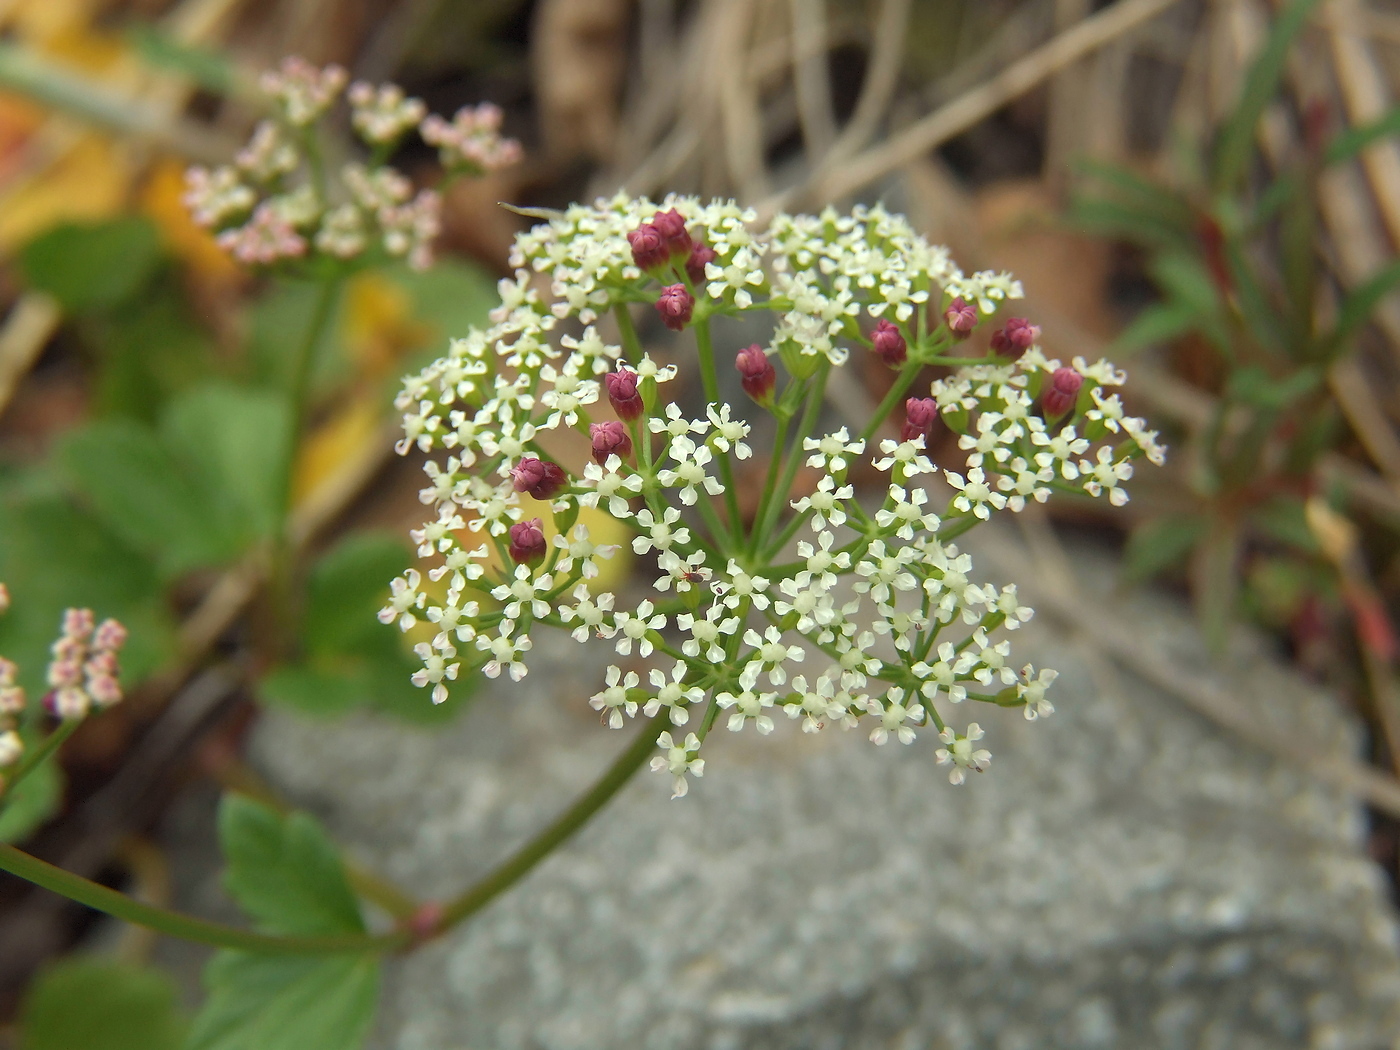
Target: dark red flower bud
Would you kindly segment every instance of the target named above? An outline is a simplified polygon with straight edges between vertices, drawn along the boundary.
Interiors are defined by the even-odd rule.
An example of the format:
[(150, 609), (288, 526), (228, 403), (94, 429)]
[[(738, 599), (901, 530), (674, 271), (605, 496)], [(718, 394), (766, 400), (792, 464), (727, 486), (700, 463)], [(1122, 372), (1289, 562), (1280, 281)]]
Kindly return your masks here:
[(1042, 394), (1042, 405), (1045, 417), (1050, 420), (1062, 416), (1074, 406), (1083, 383), (1083, 377), (1072, 368), (1059, 368), (1053, 373), (1047, 386)]
[(978, 317), (976, 308), (958, 296), (951, 303), (944, 313), (944, 319), (954, 338), (959, 340), (967, 338), (976, 325)]
[(692, 249), (692, 240), (686, 229), (685, 220), (676, 209), (658, 213), (652, 218), (652, 224), (660, 233), (665, 240), (669, 255), (688, 257)]
[(675, 284), (664, 288), (655, 306), (666, 327), (674, 331), (681, 331), (691, 320), (695, 301), (683, 284)]
[(716, 258), (716, 252), (703, 242), (695, 242), (685, 265), (686, 272), (692, 284), (698, 284), (706, 280), (705, 266)]
[(616, 455), (624, 459), (633, 452), (633, 443), (625, 425), (618, 421), (605, 421), (607, 422), (590, 424), (590, 435), (592, 442), (592, 457), (600, 465), (605, 463), (609, 455)]
[(1017, 360), (1039, 339), (1040, 328), (1023, 318), (1010, 318), (1004, 327), (993, 334), (990, 341), (991, 348), (998, 356), (1010, 360)]
[(738, 352), (735, 361), (735, 366), (741, 376), (741, 383), (746, 393), (758, 403), (765, 404), (771, 400), (776, 381), (776, 370), (760, 345), (754, 344)]
[(536, 518), (515, 524), (509, 528), (509, 554), (513, 561), (523, 564), (535, 564), (542, 561), (547, 551), (547, 546), (543, 532), (542, 519)]
[(510, 471), (515, 491), (529, 494), (537, 499), (550, 499), (563, 487), (567, 480), (567, 476), (561, 467), (554, 463), (533, 457), (524, 457)]
[(896, 325), (882, 318), (877, 324), (872, 336), (873, 349), (888, 366), (897, 367), (907, 360), (907, 343)]
[(670, 252), (664, 235), (654, 225), (644, 224), (626, 234), (631, 248), (634, 261), (639, 268), (648, 271), (664, 266), (669, 260)]
[(900, 441), (908, 441), (920, 436), (924, 437), (926, 442), (931, 435), (934, 424), (938, 418), (938, 410), (936, 402), (930, 398), (909, 398), (906, 402), (906, 420), (901, 430)]
[(610, 404), (615, 412), (621, 419), (630, 421), (638, 418), (643, 414), (644, 404), (638, 389), (640, 379), (639, 374), (625, 367), (604, 376), (604, 383)]

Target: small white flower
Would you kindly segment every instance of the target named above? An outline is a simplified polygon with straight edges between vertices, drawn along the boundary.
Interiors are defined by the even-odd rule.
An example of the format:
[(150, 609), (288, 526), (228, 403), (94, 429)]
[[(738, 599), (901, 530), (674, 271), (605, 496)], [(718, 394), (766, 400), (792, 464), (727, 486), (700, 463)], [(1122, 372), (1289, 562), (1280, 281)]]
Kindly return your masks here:
[(508, 619), (500, 622), (498, 636), (477, 635), (476, 643), (478, 648), (491, 654), (491, 658), (483, 667), (483, 672), (490, 678), (497, 678), (506, 669), (513, 681), (520, 681), (527, 673), (527, 667), (518, 657), (532, 648), (532, 641), (526, 634), (516, 638), (510, 637), (516, 625)]
[(1133, 472), (1132, 464), (1126, 460), (1114, 463), (1113, 450), (1107, 446), (1101, 446), (1098, 450), (1095, 463), (1083, 459), (1079, 465), (1080, 474), (1088, 479), (1082, 484), (1090, 495), (1097, 497), (1106, 489), (1108, 493), (1109, 501), (1113, 506), (1121, 506), (1128, 502), (1128, 493), (1119, 483), (1131, 479)]
[(624, 725), (623, 712), (629, 717), (635, 716), (638, 707), (637, 702), (628, 696), (628, 691), (637, 688), (640, 680), (636, 672), (630, 671), (623, 677), (621, 669), (615, 665), (611, 665), (607, 668), (605, 680), (607, 687), (590, 697), (590, 706), (603, 714), (610, 728), (619, 729)]
[(492, 597), (507, 604), (503, 608), (504, 615), (511, 620), (518, 620), (527, 609), (536, 618), (548, 616), (550, 612), (550, 605), (541, 595), (547, 594), (553, 587), (553, 577), (547, 574), (536, 578), (532, 577), (532, 570), (527, 565), (517, 565), (510, 582), (493, 588), (491, 592)]
[(662, 469), (657, 472), (657, 480), (662, 486), (679, 487), (679, 498), (684, 505), (693, 506), (697, 499), (697, 488), (702, 486), (709, 495), (718, 495), (724, 491), (724, 485), (715, 477), (708, 474), (706, 468), (713, 460), (713, 454), (707, 445), (694, 446), (688, 439), (678, 439), (671, 444), (671, 451), (675, 459), (675, 469)]
[(1034, 458), (1037, 465), (1043, 468), (1054, 469), (1057, 465), (1063, 478), (1067, 480), (1075, 480), (1079, 475), (1079, 469), (1075, 460), (1089, 449), (1090, 443), (1087, 439), (1077, 437), (1075, 427), (1067, 426), (1062, 429), (1059, 434), (1052, 437), (1043, 432), (1034, 432), (1031, 437), (1033, 444), (1047, 448), (1045, 452), (1037, 453)]
[(985, 736), (984, 732), (977, 723), (970, 723), (966, 736), (960, 736), (949, 727), (940, 732), (940, 740), (946, 745), (935, 752), (935, 761), (941, 765), (953, 764), (949, 774), (950, 783), (960, 785), (965, 782), (967, 770), (983, 772), (993, 756), (986, 749), (973, 749), (973, 743)]
[(851, 442), (846, 426), (837, 431), (819, 438), (803, 438), (803, 450), (815, 453), (806, 460), (808, 466), (836, 474), (846, 470), (852, 457), (861, 454), (865, 448), (865, 442), (862, 438)]
[(815, 531), (838, 527), (845, 523), (847, 516), (840, 501), (852, 498), (854, 491), (853, 485), (838, 486), (833, 478), (828, 474), (819, 480), (816, 492), (791, 502), (791, 506), (800, 513), (813, 512), (812, 526)]
[(920, 474), (933, 473), (935, 469), (931, 461), (923, 454), (924, 437), (920, 435), (907, 441), (899, 442), (892, 439), (883, 440), (879, 445), (883, 457), (872, 462), (876, 469), (882, 471), (894, 471), (895, 481), (901, 481)]
[(654, 615), (654, 606), (649, 600), (645, 600), (638, 605), (634, 614), (623, 611), (616, 613), (614, 620), (617, 632), (616, 651), (621, 655), (631, 655), (633, 641), (637, 642), (638, 652), (641, 657), (650, 656), (654, 648), (652, 640), (648, 636), (649, 631), (658, 631), (666, 625), (666, 615), (658, 613)]
[(704, 690), (694, 686), (687, 688), (683, 683), (687, 670), (687, 664), (678, 661), (673, 667), (670, 681), (658, 667), (649, 670), (649, 680), (652, 686), (658, 690), (657, 695), (646, 702), (644, 713), (649, 717), (656, 715), (662, 706), (668, 708), (671, 723), (678, 726), (686, 724), (688, 720), (687, 705), (701, 702), (704, 698)]
[(916, 702), (904, 705), (905, 690), (893, 687), (886, 695), (884, 703), (874, 700), (870, 701), (870, 712), (881, 720), (871, 733), (870, 740), (877, 745), (884, 745), (893, 733), (904, 745), (912, 744), (915, 739), (915, 725), (922, 725), (926, 716), (922, 705)]
[(938, 658), (932, 665), (921, 661), (911, 668), (912, 673), (921, 681), (920, 691), (925, 698), (931, 701), (936, 698), (940, 689), (947, 692), (952, 703), (961, 703), (966, 697), (966, 688), (959, 680), (965, 680), (976, 663), (976, 657), (965, 650), (959, 654), (951, 642), (942, 642), (937, 651)]
[(702, 656), (709, 661), (719, 661), (724, 658), (725, 652), (722, 641), (725, 637), (734, 635), (739, 627), (739, 616), (724, 618), (725, 606), (718, 603), (706, 611), (704, 616), (698, 617), (690, 613), (677, 615), (676, 624), (679, 629), (690, 632), (691, 637), (682, 643), (682, 652), (689, 657), (698, 658)]
[(966, 479), (954, 472), (945, 470), (945, 476), (949, 484), (959, 490), (959, 494), (952, 500), (952, 507), (964, 513), (971, 513), (983, 520), (988, 520), (990, 516), (989, 506), (999, 510), (1007, 505), (1007, 496), (992, 490), (988, 484), (981, 468), (974, 467), (969, 469)]
[(669, 550), (674, 543), (686, 544), (690, 543), (690, 531), (687, 527), (672, 528), (680, 519), (680, 511), (672, 506), (664, 510), (660, 519), (655, 518), (649, 508), (639, 511), (635, 519), (638, 527), (646, 531), (646, 535), (634, 537), (632, 544), (635, 553), (641, 555), (654, 548), (659, 552)]
[(656, 772), (669, 771), (673, 777), (672, 800), (685, 796), (688, 790), (687, 774), (699, 777), (703, 776), (705, 760), (697, 757), (701, 744), (695, 733), (688, 733), (683, 744), (677, 745), (668, 731), (664, 731), (657, 737), (657, 744), (665, 754), (652, 757), (650, 764), (651, 770)]
[(730, 559), (726, 569), (727, 581), (717, 582), (714, 586), (715, 593), (720, 595), (723, 605), (730, 609), (738, 609), (744, 599), (748, 599), (753, 607), (761, 611), (768, 608), (770, 601), (765, 592), (770, 588), (770, 580), (760, 576), (752, 576), (745, 572), (734, 559)]
[(558, 561), (556, 567), (557, 571), (566, 577), (577, 564), (584, 579), (594, 579), (599, 573), (597, 558), (610, 559), (619, 548), (615, 545), (596, 545), (591, 542), (588, 527), (579, 522), (573, 529), (571, 539), (557, 534), (553, 539), (553, 545), (565, 552)]
[(901, 539), (913, 540), (915, 526), (930, 532), (937, 532), (940, 521), (938, 516), (923, 510), (928, 498), (927, 493), (921, 489), (914, 489), (911, 493), (900, 485), (892, 484), (887, 491), (893, 506), (881, 508), (875, 515), (876, 524), (882, 529), (890, 530)]
[(623, 462), (615, 455), (610, 455), (603, 467), (591, 461), (584, 467), (583, 480), (593, 487), (579, 497), (579, 504), (585, 507), (597, 507), (605, 501), (608, 512), (615, 518), (626, 519), (632, 512), (627, 498), (640, 495), (644, 480), (637, 474), (622, 475)]
[(751, 458), (752, 450), (743, 440), (750, 432), (750, 426), (742, 420), (734, 420), (730, 419), (731, 407), (727, 404), (720, 405), (717, 412), (715, 404), (707, 405), (707, 414), (714, 429), (711, 440), (721, 452), (733, 452), (738, 460)]
[(1020, 682), (1017, 687), (1019, 696), (1025, 703), (1024, 714), (1026, 719), (1032, 721), (1042, 717), (1047, 717), (1054, 713), (1054, 707), (1046, 697), (1047, 690), (1058, 677), (1058, 672), (1050, 668), (1042, 669), (1037, 678), (1032, 665), (1028, 664), (1022, 669)]
[(449, 645), (440, 652), (436, 651), (427, 643), (418, 643), (414, 648), (415, 653), (421, 658), (425, 666), (411, 676), (412, 683), (419, 688), (426, 687), (429, 683), (433, 683), (432, 700), (433, 704), (440, 704), (447, 699), (449, 693), (443, 679), (456, 680), (459, 669), (459, 663), (447, 663), (457, 652)]
[(422, 609), (427, 597), (418, 590), (421, 583), (421, 574), (415, 569), (409, 568), (402, 577), (396, 578), (390, 583), (391, 596), (389, 603), (377, 613), (380, 622), (387, 625), (397, 620), (401, 630), (406, 632), (418, 622), (413, 610)]
[(572, 591), (576, 604), (572, 606), (560, 606), (559, 613), (561, 620), (566, 624), (578, 619), (578, 626), (572, 630), (572, 637), (579, 642), (586, 642), (591, 632), (601, 639), (612, 638), (617, 630), (607, 622), (613, 610), (615, 598), (611, 592), (603, 592), (594, 601), (587, 585), (581, 583)]
[(756, 651), (757, 663), (768, 669), (770, 684), (780, 685), (786, 682), (786, 672), (784, 665), (787, 661), (802, 662), (805, 657), (805, 652), (800, 646), (784, 644), (782, 634), (778, 627), (770, 625), (762, 637), (752, 628), (746, 631), (743, 640), (746, 644), (754, 647)]
[(750, 689), (744, 689), (739, 693), (723, 692), (717, 693), (716, 700), (719, 708), (725, 710), (733, 709), (727, 722), (727, 728), (733, 732), (741, 731), (747, 721), (752, 721), (760, 735), (767, 735), (773, 731), (774, 723), (771, 717), (764, 712), (773, 706), (776, 697), (775, 693), (757, 693)]

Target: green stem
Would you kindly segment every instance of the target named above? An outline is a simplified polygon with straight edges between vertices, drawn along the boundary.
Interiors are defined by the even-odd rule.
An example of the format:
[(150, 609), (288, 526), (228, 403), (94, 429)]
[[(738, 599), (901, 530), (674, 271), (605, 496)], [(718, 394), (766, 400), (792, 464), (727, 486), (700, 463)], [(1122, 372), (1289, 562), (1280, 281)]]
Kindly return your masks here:
[(441, 933), (465, 920), (518, 881), (584, 824), (620, 790), (654, 750), (659, 733), (669, 724), (668, 712), (663, 708), (656, 716), (643, 722), (640, 732), (628, 749), (621, 754), (588, 791), (553, 822), (482, 879), (445, 905), (441, 919), (434, 932)]
[[(718, 385), (712, 340), (707, 317), (694, 325), (704, 386), (708, 403), (719, 404)], [(723, 451), (718, 454), (721, 478), (725, 488), (725, 499), (731, 534), (737, 547), (743, 545), (743, 524), (737, 496), (737, 491), (729, 451)]]
[(635, 327), (626, 303), (617, 303), (614, 308), (614, 313), (619, 329), (624, 350), (631, 359), (630, 363), (634, 368), (640, 361), (644, 353)]
[(760, 547), (775, 524), (790, 491), (798, 469), (803, 460), (802, 440), (810, 435), (823, 404), (826, 381), (830, 370), (830, 362), (823, 360), (813, 382), (806, 395), (806, 403), (797, 433), (793, 436), (792, 447), (780, 481), (764, 511), (763, 520), (755, 525)]
[(769, 502), (775, 498), (774, 489), (785, 443), (790, 419), (787, 415), (780, 415), (778, 419), (772, 454), (764, 485), (754, 520), (755, 526), (749, 539), (748, 549), (751, 555), (757, 553), (761, 543), (761, 539), (758, 526), (765, 516)]
[(39, 744), (27, 753), (13, 774), (4, 780), (3, 785), (4, 796), (7, 800), (19, 783), (44, 761), (52, 755), (77, 729), (83, 722), (82, 718), (67, 719), (57, 728), (46, 736)]
[(910, 386), (920, 370), (920, 364), (910, 362), (905, 365), (895, 382), (877, 407), (873, 416), (861, 434), (862, 439), (869, 441)]
[(412, 933), (406, 930), (379, 935), (364, 934), (324, 937), (281, 936), (257, 933), (147, 904), (43, 861), (10, 845), (0, 845), (0, 869), (108, 915), (176, 937), (217, 947), (269, 954), (312, 955), (359, 952), (385, 952), (405, 947), (412, 942)]

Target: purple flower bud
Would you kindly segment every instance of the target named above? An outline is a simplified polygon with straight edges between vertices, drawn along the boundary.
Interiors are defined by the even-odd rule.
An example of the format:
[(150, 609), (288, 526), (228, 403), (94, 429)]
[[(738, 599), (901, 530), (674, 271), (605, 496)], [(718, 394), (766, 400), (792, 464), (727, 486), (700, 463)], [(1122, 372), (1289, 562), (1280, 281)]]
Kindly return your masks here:
[(998, 356), (1010, 360), (1019, 359), (1039, 338), (1040, 328), (1023, 318), (1010, 318), (1004, 327), (993, 334), (990, 341), (991, 348)]
[(535, 564), (543, 560), (547, 547), (543, 532), (542, 520), (538, 517), (512, 525), (508, 531), (509, 539), (509, 555), (515, 562), (523, 564)]
[(666, 327), (674, 331), (681, 331), (691, 320), (695, 301), (683, 284), (678, 283), (664, 288), (655, 306)]
[(538, 499), (551, 499), (567, 482), (567, 477), (561, 467), (554, 463), (533, 457), (524, 457), (510, 470), (514, 491), (527, 493)]
[(925, 444), (931, 435), (934, 424), (938, 418), (937, 402), (930, 398), (909, 398), (906, 402), (906, 420), (900, 432), (900, 441), (908, 441), (921, 436), (925, 438)]
[(638, 389), (640, 377), (636, 372), (624, 367), (615, 372), (609, 373), (604, 377), (604, 383), (610, 404), (617, 415), (623, 420), (631, 421), (638, 418), (643, 414), (644, 404)]
[(896, 325), (882, 318), (877, 324), (872, 336), (873, 350), (888, 366), (897, 367), (907, 360), (907, 343)]
[(676, 209), (658, 213), (652, 218), (652, 224), (660, 233), (665, 240), (668, 252), (672, 257), (677, 256), (688, 257), (692, 249), (692, 240), (686, 229), (685, 220)]
[(696, 242), (693, 247), (685, 264), (686, 273), (692, 284), (698, 284), (706, 280), (705, 266), (716, 258), (716, 252), (703, 242)]
[(944, 314), (944, 319), (954, 338), (960, 340), (967, 338), (977, 323), (978, 315), (975, 306), (964, 301), (961, 297), (954, 298)]
[(758, 403), (765, 404), (771, 402), (776, 380), (776, 372), (774, 367), (761, 346), (754, 344), (738, 352), (734, 364), (741, 376), (741, 383), (746, 393)]
[(631, 246), (633, 259), (637, 266), (645, 271), (651, 271), (665, 265), (669, 259), (670, 252), (663, 234), (653, 224), (644, 224), (627, 234), (627, 240)]
[(624, 424), (618, 421), (605, 421), (607, 422), (590, 424), (590, 434), (592, 442), (592, 457), (600, 465), (604, 464), (610, 455), (616, 455), (624, 459), (633, 452), (632, 440)]
[(1042, 394), (1042, 407), (1046, 419), (1055, 419), (1062, 416), (1074, 406), (1083, 383), (1083, 377), (1072, 368), (1059, 368), (1053, 373), (1047, 386)]

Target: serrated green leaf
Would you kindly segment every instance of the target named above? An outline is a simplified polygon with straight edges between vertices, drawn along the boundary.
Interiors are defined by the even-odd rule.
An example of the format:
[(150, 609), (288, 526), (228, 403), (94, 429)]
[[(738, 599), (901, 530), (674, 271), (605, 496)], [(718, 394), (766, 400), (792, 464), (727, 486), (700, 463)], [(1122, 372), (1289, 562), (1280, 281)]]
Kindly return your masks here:
[[(216, 954), (203, 975), (210, 996), (193, 1024), (186, 1050), (354, 1050), (362, 1044), (372, 1022), (378, 988), (379, 962), (374, 955), (337, 955), (321, 957), (271, 956), (226, 951)], [(243, 796), (226, 794), (219, 812), (219, 835), (227, 862), (224, 884), (263, 931), (294, 935), (332, 935), (364, 932), (363, 920), (334, 847), (314, 819), (303, 813), (281, 814)]]
[(54, 296), (65, 309), (78, 314), (108, 309), (135, 297), (153, 277), (163, 257), (158, 234), (152, 221), (137, 217), (124, 217), (97, 224), (64, 224), (52, 228), (28, 243), (19, 255), (20, 268), (30, 286)]
[(1122, 566), (1124, 577), (1131, 582), (1143, 582), (1156, 576), (1184, 560), (1195, 545), (1205, 534), (1207, 527), (1206, 521), (1198, 516), (1183, 516), (1160, 518), (1147, 522), (1133, 530), (1126, 545)]
[(36, 766), (13, 790), (5, 795), (0, 813), (0, 843), (20, 843), (50, 819), (58, 810), (62, 802), (64, 790), (64, 776), (57, 762), (50, 759)]
[(67, 436), (60, 454), (69, 475), (98, 518), (127, 544), (152, 556), (165, 574), (173, 575), (197, 566), (219, 562), (235, 551), (213, 506), (188, 478), (168, 449), (150, 429), (128, 420), (106, 420), (93, 423)]
[(263, 956), (227, 951), (218, 953), (204, 972), (209, 999), (195, 1020), (184, 1050), (355, 1050), (363, 1044), (373, 1020), (379, 983), (379, 962), (374, 956), (291, 957)]
[(28, 991), (20, 1015), (20, 1050), (179, 1050), (186, 1024), (177, 1010), (177, 992), (172, 979), (161, 970), (102, 958), (80, 957), (61, 960), (42, 971)]
[(175, 457), (183, 461), (207, 501), (243, 543), (270, 536), (277, 527), (284, 479), (283, 465), (292, 415), (284, 397), (273, 392), (223, 383), (209, 383), (184, 392), (171, 403), (161, 422), (162, 434)]
[(337, 851), (317, 822), (308, 814), (298, 811), (285, 816), (244, 796), (232, 793), (224, 795), (218, 818), (220, 842), (227, 862), (224, 886), (261, 929), (273, 933), (299, 935), (327, 935), (364, 932), (363, 922), (356, 900), (349, 887)]

